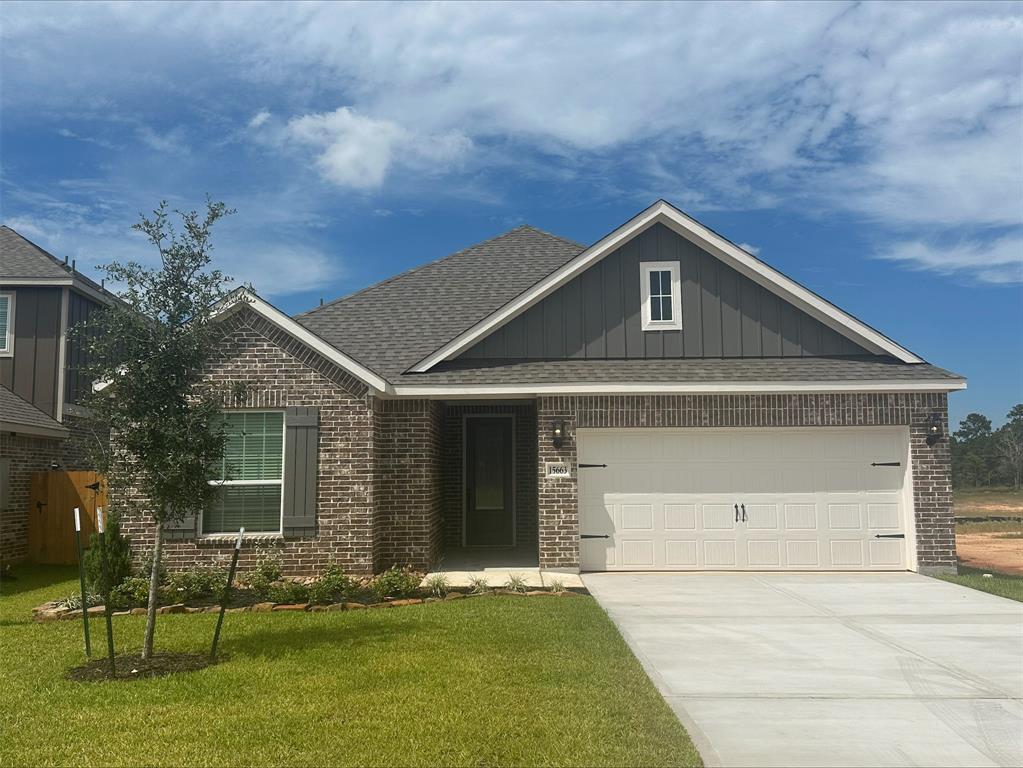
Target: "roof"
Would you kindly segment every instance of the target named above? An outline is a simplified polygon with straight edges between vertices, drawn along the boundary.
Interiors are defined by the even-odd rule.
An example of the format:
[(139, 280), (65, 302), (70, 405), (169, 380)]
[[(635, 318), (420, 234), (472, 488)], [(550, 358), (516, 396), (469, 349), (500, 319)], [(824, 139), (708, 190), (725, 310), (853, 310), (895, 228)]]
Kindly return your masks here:
[(636, 382), (655, 383), (697, 383), (864, 382), (908, 382), (937, 380), (960, 381), (961, 377), (931, 364), (907, 364), (889, 357), (871, 356), (845, 356), (839, 357), (643, 359), (557, 360), (460, 360), (446, 362), (423, 374), (410, 373), (401, 376), (395, 385), (460, 384), (563, 384), (589, 382), (616, 384)]
[(7, 431), (56, 437), (65, 437), (68, 433), (67, 429), (51, 417), (5, 387), (0, 386), (0, 431)]
[(0, 283), (9, 285), (15, 282), (30, 285), (71, 285), (99, 300), (109, 302), (115, 297), (100, 284), (71, 268), (58, 258), (8, 226), (3, 224), (0, 228)]
[(521, 226), (496, 237), (404, 273), (295, 317), (300, 324), (385, 378), (392, 379), (584, 251), (584, 246), (528, 226)]

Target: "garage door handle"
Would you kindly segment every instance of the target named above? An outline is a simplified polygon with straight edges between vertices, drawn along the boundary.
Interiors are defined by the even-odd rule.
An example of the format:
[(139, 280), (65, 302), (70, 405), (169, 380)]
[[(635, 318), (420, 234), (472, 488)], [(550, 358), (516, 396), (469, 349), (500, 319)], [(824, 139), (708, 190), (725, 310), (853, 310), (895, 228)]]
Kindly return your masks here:
[(904, 539), (906, 534), (876, 534), (874, 538), (881, 539)]
[(735, 522), (739, 522), (740, 519), (739, 514), (739, 509), (738, 504), (734, 504), (735, 510)]
[(747, 520), (747, 516), (744, 504), (741, 504), (742, 514), (742, 522), (746, 522)]
[(610, 536), (607, 534), (600, 535), (594, 534), (581, 534), (580, 537), (582, 539), (608, 539)]

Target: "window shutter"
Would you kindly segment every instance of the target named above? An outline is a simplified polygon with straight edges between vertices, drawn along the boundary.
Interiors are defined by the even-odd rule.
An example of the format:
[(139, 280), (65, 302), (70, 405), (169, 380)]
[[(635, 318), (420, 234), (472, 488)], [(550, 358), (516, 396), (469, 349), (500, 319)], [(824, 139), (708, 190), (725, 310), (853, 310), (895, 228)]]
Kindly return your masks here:
[(316, 502), (318, 459), (318, 407), (294, 407), (285, 409), (285, 432), (283, 498), (283, 528), (285, 537), (314, 536), (316, 531)]
[(177, 540), (192, 539), (196, 537), (196, 526), (197, 520), (195, 515), (188, 515), (179, 520), (166, 522), (163, 527), (165, 540)]

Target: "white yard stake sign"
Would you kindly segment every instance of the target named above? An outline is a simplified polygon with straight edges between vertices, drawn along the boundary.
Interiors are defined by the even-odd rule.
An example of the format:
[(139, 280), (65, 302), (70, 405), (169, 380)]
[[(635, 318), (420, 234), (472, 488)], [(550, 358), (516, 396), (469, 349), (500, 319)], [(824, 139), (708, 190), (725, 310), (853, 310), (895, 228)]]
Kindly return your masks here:
[(88, 606), (84, 566), (83, 554), (81, 542), (81, 521), (79, 508), (75, 507), (73, 511), (74, 516), (75, 534), (77, 552), (80, 577), (80, 584), (85, 651), (87, 658), (91, 656), (91, 648), (90, 635), (88, 623)]

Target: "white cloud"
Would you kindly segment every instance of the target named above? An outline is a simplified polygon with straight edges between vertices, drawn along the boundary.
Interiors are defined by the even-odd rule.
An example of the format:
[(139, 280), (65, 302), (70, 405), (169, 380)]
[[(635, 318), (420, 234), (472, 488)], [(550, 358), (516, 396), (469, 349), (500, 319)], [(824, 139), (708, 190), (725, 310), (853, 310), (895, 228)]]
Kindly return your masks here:
[(388, 120), (373, 119), (344, 106), (332, 112), (302, 115), (289, 121), (286, 134), (293, 140), (313, 147), (318, 153), (316, 164), (324, 178), (339, 186), (357, 189), (373, 189), (381, 186), (392, 164), (399, 162), (426, 170), (446, 168), (458, 162), (471, 149), (471, 141), (455, 131), (442, 134), (418, 134)]
[(265, 124), (272, 114), (268, 110), (264, 109), (257, 112), (249, 121), (247, 126), (251, 129), (257, 129)]
[(899, 243), (890, 250), (881, 254), (882, 258), (904, 263), (912, 268), (932, 271), (948, 275), (964, 274), (973, 277), (981, 282), (996, 284), (1023, 284), (1023, 236), (1012, 235), (984, 242), (973, 241), (941, 245), (936, 245), (917, 240)]
[(758, 256), (762, 248), (745, 242), (738, 244), (738, 247), (742, 249), (755, 256)]

